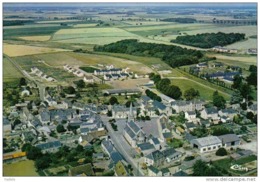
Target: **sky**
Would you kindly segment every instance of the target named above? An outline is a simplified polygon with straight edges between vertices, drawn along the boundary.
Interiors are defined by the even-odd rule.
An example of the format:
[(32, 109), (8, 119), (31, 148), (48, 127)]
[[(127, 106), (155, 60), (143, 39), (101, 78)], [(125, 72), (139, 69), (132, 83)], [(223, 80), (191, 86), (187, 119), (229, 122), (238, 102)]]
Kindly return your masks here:
[(98, 2), (100, 3), (72, 3), (74, 4), (68, 3), (4, 3), (4, 7), (42, 7), (40, 6), (49, 7), (61, 7), (59, 6), (68, 7), (77, 7), (100, 6), (147, 6), (164, 6), (183, 7), (213, 7), (211, 6), (218, 7), (229, 7), (233, 8), (246, 7), (255, 8), (257, 7), (257, 3), (153, 3), (123, 3), (119, 2), (115, 3), (104, 3)]

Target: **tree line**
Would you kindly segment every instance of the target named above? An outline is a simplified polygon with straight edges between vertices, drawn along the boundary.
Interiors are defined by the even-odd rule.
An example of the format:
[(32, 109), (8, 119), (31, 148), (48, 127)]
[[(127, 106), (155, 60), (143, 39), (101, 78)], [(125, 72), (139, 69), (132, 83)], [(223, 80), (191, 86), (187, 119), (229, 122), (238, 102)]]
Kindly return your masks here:
[(197, 64), (202, 57), (204, 56), (202, 52), (201, 51), (184, 48), (178, 46), (161, 44), (149, 43), (138, 42), (138, 40), (134, 39), (129, 39), (127, 40), (123, 40), (113, 43), (101, 46), (96, 46), (94, 47), (94, 51), (106, 52), (121, 53), (129, 54), (137, 56), (148, 56), (160, 58), (163, 61), (170, 65), (172, 68), (193, 64)]
[(183, 45), (188, 45), (196, 47), (205, 48), (211, 48), (215, 46), (223, 46), (245, 39), (245, 34), (239, 33), (228, 33), (228, 34), (221, 32), (217, 32), (219, 33), (205, 33), (193, 35), (179, 36), (174, 40), (171, 40), (171, 42), (176, 43), (185, 44)]
[(29, 23), (33, 23), (33, 21), (29, 20), (4, 20), (3, 22), (3, 26), (9, 26), (24, 25)]
[(192, 23), (196, 22), (196, 19), (192, 18), (166, 18), (164, 19), (160, 19), (160, 21), (168, 22), (172, 22), (185, 23)]

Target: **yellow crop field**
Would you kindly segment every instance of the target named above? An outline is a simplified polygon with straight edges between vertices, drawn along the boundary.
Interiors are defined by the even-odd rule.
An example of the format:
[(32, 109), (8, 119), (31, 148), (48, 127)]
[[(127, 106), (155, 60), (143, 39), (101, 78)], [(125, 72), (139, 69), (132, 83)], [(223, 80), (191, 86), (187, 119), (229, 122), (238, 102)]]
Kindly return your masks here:
[(72, 26), (75, 28), (85, 28), (90, 27), (94, 27), (98, 24), (77, 24)]
[(47, 36), (27, 36), (19, 37), (20, 39), (32, 41), (48, 41), (49, 40), (51, 36), (45, 35)]
[(4, 54), (9, 55), (7, 56), (13, 57), (29, 55), (39, 54), (46, 53), (59, 52), (64, 51), (68, 51), (70, 50), (54, 48), (40, 47), (32, 46), (22, 45), (10, 44), (4, 43), (3, 48), (4, 46)]

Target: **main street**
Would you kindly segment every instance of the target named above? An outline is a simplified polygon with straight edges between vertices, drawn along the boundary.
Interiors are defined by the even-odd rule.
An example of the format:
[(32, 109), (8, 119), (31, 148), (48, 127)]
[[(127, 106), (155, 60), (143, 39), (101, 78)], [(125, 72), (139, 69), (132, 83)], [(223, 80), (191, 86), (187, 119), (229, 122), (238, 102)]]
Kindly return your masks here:
[(133, 169), (134, 169), (133, 172), (135, 176), (144, 176), (144, 174), (140, 168), (135, 160), (134, 161), (131, 155), (130, 156), (131, 151), (127, 151), (125, 147), (123, 145), (121, 140), (120, 142), (120, 137), (117, 136), (116, 133), (111, 126), (109, 122), (108, 123), (109, 118), (105, 116), (101, 116), (103, 123), (106, 127), (108, 131), (110, 137), (115, 147), (121, 154), (128, 163), (132, 165)]

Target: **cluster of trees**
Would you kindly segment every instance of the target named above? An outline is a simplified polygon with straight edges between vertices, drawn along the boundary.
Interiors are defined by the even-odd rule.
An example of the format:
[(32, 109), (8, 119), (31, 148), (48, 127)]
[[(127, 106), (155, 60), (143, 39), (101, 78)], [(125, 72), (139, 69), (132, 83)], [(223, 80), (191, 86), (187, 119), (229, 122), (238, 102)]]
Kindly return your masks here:
[(171, 85), (171, 81), (167, 78), (161, 79), (160, 75), (157, 75), (153, 73), (152, 72), (149, 76), (150, 79), (154, 81), (155, 84), (157, 89), (159, 90), (164, 94), (174, 99), (180, 99), (180, 98), (182, 95), (182, 93), (179, 87), (174, 85)]
[(148, 43), (138, 42), (138, 40), (134, 39), (130, 39), (128, 40), (124, 40), (109, 44), (102, 46), (96, 46), (94, 47), (94, 51), (106, 52), (121, 53), (130, 54), (138, 56), (148, 56), (161, 58), (161, 59), (172, 67), (177, 67), (185, 65), (195, 64), (199, 62), (199, 59), (203, 57), (203, 55), (201, 51), (183, 48), (178, 46), (169, 45), (161, 44)]
[(239, 75), (235, 75), (233, 81), (232, 88), (235, 90), (234, 93), (231, 98), (231, 103), (238, 103), (242, 101), (242, 98), (244, 98), (248, 100), (251, 100), (252, 98), (250, 95), (252, 91), (251, 85), (252, 86), (257, 87), (257, 66), (251, 64), (249, 68), (250, 74), (244, 81), (243, 77)]
[(82, 80), (75, 81), (74, 83), (76, 84), (77, 88), (82, 88), (80, 89), (85, 88), (86, 85), (84, 81), (85, 80), (80, 79)]
[(202, 125), (202, 126), (196, 128), (191, 132), (190, 132), (193, 136), (197, 136), (199, 138), (208, 136), (208, 131), (206, 127), (204, 126), (206, 125)]
[(231, 130), (221, 125), (220, 126), (216, 126), (211, 128), (211, 134), (214, 136), (218, 136), (227, 134), (231, 134), (235, 133)]
[(145, 92), (147, 96), (154, 100), (156, 100), (160, 102), (162, 101), (161, 97), (158, 96), (158, 95), (151, 91), (147, 89)]
[(186, 100), (191, 100), (200, 96), (200, 95), (199, 91), (194, 89), (195, 88), (191, 88), (189, 89), (184, 92), (184, 96)]
[(250, 65), (249, 69), (250, 73), (250, 74), (246, 79), (246, 80), (248, 84), (248, 85), (252, 85), (256, 87), (257, 85), (257, 66), (253, 65)]
[(109, 100), (109, 104), (114, 105), (115, 104), (119, 104), (119, 103), (116, 97), (112, 96)]
[(196, 22), (196, 19), (192, 18), (166, 18), (164, 19), (160, 19), (160, 21), (171, 22), (186, 23), (192, 23)]
[(228, 154), (226, 149), (224, 148), (220, 148), (216, 151), (216, 155), (219, 156), (224, 156)]
[(197, 160), (193, 165), (193, 176), (223, 176), (223, 171), (225, 175), (227, 172), (222, 169), (221, 170), (218, 166), (212, 165), (207, 165), (207, 163), (201, 160)]
[(245, 39), (245, 34), (239, 33), (228, 33), (228, 34), (221, 32), (217, 32), (219, 33), (205, 33), (193, 35), (179, 36), (174, 40), (171, 40), (171, 42), (178, 43), (191, 46), (203, 48), (211, 48), (215, 46), (223, 46)]
[(213, 94), (213, 105), (220, 109), (224, 109), (225, 107), (226, 101), (223, 96), (219, 95), (218, 92), (219, 91), (215, 91)]
[(28, 143), (27, 143), (22, 146), (22, 151), (26, 152), (27, 154), (27, 158), (30, 160), (34, 160), (35, 162), (35, 166), (38, 170), (42, 170), (52, 166), (64, 165), (69, 163), (71, 166), (77, 165), (77, 160), (81, 158), (85, 158), (84, 162), (82, 163), (92, 163), (92, 155), (94, 152), (93, 148), (88, 149), (86, 150), (80, 145), (79, 144), (76, 148), (72, 149), (66, 146), (61, 146), (63, 147), (59, 148), (58, 152), (52, 154), (48, 153), (43, 154), (39, 148), (35, 147)]
[(3, 26), (11, 26), (22, 25), (30, 23), (33, 23), (33, 21), (29, 20), (4, 20), (3, 22)]

